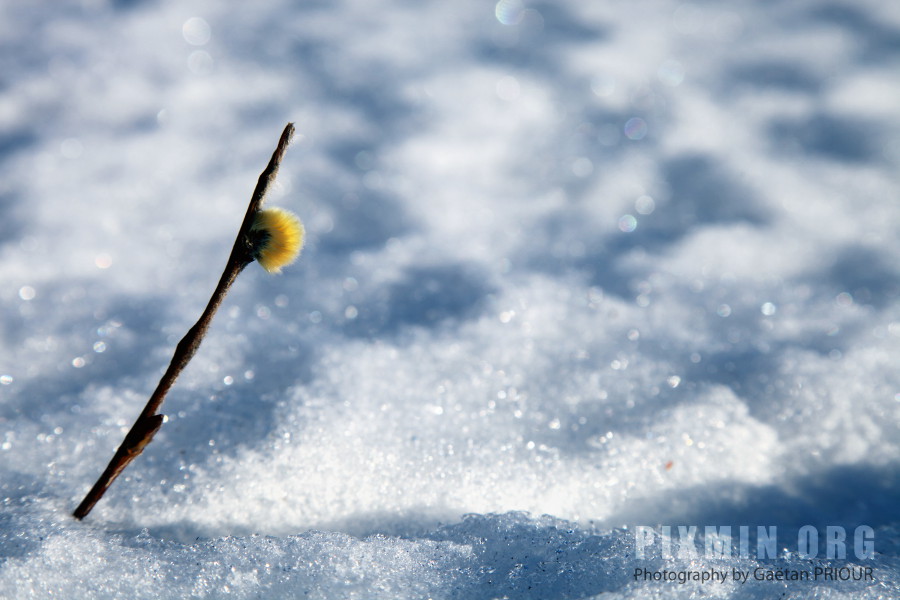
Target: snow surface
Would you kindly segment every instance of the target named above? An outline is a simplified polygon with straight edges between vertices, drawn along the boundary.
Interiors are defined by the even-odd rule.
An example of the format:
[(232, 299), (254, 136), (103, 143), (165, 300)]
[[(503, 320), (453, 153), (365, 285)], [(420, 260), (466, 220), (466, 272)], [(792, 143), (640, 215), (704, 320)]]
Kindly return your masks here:
[[(0, 598), (584, 598), (900, 598), (900, 203), (900, 4), (881, 0), (794, 0), (790, 2), (544, 1), (275, 0), (259, 3), (98, 0), (68, 2), (3, 0), (0, 14)], [(257, 177), (288, 120), (299, 129), (269, 202), (298, 212), (308, 226), (309, 242), (299, 263), (272, 277), (253, 265), (238, 279), (199, 352), (165, 402), (168, 424), (83, 523), (69, 515), (108, 461), (215, 286)], [(776, 526), (779, 558), (635, 555), (637, 525)], [(872, 566), (874, 581), (676, 583), (634, 580), (633, 570), (808, 568), (821, 565)], [(876, 555), (833, 562), (800, 558), (794, 541), (802, 525), (874, 529)]]

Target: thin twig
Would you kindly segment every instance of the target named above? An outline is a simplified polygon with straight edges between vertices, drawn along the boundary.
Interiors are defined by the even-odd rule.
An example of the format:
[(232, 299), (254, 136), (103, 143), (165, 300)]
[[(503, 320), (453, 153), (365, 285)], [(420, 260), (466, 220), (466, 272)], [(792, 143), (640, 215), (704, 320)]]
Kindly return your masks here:
[(177, 345), (170, 364), (140, 415), (100, 477), (73, 513), (77, 519), (83, 519), (101, 498), (112, 483), (133, 459), (141, 453), (165, 421), (165, 416), (158, 413), (166, 395), (179, 375), (197, 351), (216, 312), (232, 284), (243, 269), (254, 260), (253, 253), (256, 241), (251, 233), (251, 227), (270, 186), (275, 180), (281, 161), (294, 133), (293, 123), (288, 123), (267, 166), (260, 176), (224, 271), (206, 308), (197, 322)]

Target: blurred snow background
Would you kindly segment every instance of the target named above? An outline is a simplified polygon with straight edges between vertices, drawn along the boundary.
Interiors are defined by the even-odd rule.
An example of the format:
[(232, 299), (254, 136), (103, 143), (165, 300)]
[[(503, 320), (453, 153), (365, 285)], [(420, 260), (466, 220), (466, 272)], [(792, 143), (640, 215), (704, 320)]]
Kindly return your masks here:
[[(778, 597), (882, 598), (900, 596), (900, 373), (896, 367), (900, 342), (900, 5), (878, 0), (677, 3), (659, 0), (574, 2), (360, 0), (247, 3), (103, 0), (64, 3), (2, 1), (0, 14), (0, 596), (13, 598), (196, 597), (523, 598)], [(786, 551), (800, 525), (870, 525), (876, 532), (875, 583), (772, 583), (680, 585), (632, 581), (633, 567), (692, 569), (752, 562), (635, 560), (630, 525), (775, 525)], [(196, 357), (163, 406), (170, 422), (82, 524), (68, 516), (111, 456), (215, 286), (259, 172), (288, 120), (299, 129), (269, 202), (297, 211), (308, 226), (309, 242), (300, 262), (274, 278), (253, 265), (239, 278)], [(779, 566), (809, 565), (785, 554)]]

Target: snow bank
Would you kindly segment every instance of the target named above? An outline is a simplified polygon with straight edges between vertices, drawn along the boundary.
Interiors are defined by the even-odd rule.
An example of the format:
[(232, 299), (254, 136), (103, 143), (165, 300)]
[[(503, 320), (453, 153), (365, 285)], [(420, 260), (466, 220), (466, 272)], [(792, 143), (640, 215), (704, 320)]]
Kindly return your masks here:
[[(880, 2), (794, 2), (784, 6), (702, 3), (345, 2), (229, 7), (210, 2), (0, 3), (0, 306), (0, 596), (15, 598), (351, 597), (378, 598), (791, 597), (874, 598), (900, 595), (896, 509), (900, 450), (900, 304), (898, 75), (900, 12)], [(310, 236), (301, 261), (274, 277), (253, 265), (238, 279), (199, 352), (166, 401), (167, 425), (82, 524), (68, 516), (116, 448), (215, 285), (255, 182), (287, 120), (299, 128), (269, 201), (301, 214)], [(749, 532), (747, 556), (706, 554), (707, 527)], [(757, 555), (758, 526), (777, 530), (775, 557)], [(828, 532), (844, 532), (846, 556), (829, 559)], [(855, 532), (871, 530), (875, 555), (859, 554)], [(635, 536), (652, 530), (653, 546), (641, 557)], [(698, 528), (684, 545), (677, 526)]]

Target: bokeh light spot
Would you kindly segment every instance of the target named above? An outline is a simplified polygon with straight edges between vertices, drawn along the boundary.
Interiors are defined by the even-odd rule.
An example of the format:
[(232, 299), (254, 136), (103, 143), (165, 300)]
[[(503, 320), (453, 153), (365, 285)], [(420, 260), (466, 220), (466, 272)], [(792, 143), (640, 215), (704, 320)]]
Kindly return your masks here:
[(198, 50), (191, 53), (187, 62), (188, 69), (193, 73), (199, 75), (204, 75), (209, 73), (212, 69), (214, 61), (209, 53), (203, 50)]
[(523, 3), (519, 0), (501, 0), (496, 4), (495, 11), (495, 15), (498, 21), (504, 25), (514, 25), (521, 22), (524, 10)]
[(648, 129), (646, 122), (642, 119), (638, 117), (634, 117), (627, 121), (623, 129), (625, 136), (631, 140), (637, 141), (642, 139), (646, 136)]
[(610, 96), (615, 92), (616, 84), (614, 77), (606, 75), (598, 75), (593, 78), (591, 82), (591, 89), (594, 94), (599, 97), (606, 97)]
[(650, 195), (642, 195), (635, 200), (635, 211), (642, 215), (648, 215), (654, 212), (655, 208), (655, 201)]
[(211, 37), (211, 29), (207, 21), (199, 17), (191, 17), (183, 24), (182, 31), (183, 36), (186, 42), (195, 46), (202, 46), (208, 43)]
[(634, 216), (629, 214), (625, 214), (619, 218), (618, 223), (618, 228), (623, 232), (629, 233), (634, 231), (637, 226), (637, 220)]
[(594, 170), (593, 162), (588, 157), (579, 157), (573, 161), (571, 169), (573, 173), (576, 177), (583, 178), (592, 174)]

